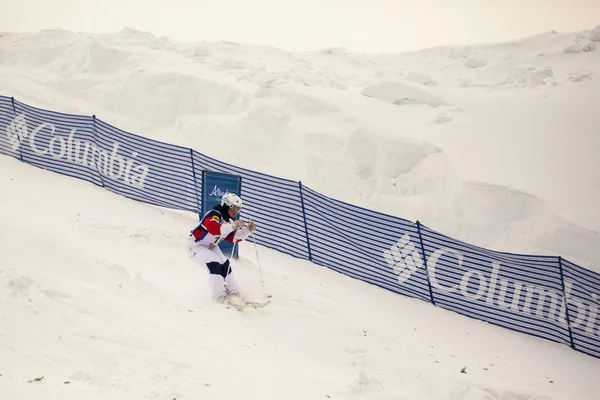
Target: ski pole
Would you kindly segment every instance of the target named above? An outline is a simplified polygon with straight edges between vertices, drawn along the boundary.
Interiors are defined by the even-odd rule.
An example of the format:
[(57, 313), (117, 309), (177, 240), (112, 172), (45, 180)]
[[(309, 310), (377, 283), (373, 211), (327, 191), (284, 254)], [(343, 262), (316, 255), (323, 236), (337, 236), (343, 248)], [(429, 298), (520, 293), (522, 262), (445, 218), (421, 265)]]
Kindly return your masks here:
[[(229, 274), (231, 269), (231, 264), (235, 249), (236, 242), (234, 240), (231, 252), (229, 259), (228, 269), (227, 271), (226, 278)], [(225, 278), (225, 285), (227, 285), (227, 281)]]
[(262, 274), (262, 270), (260, 264), (257, 247), (255, 236), (253, 231), (251, 231), (251, 233), (254, 245), (257, 261), (257, 263), (260, 275), (260, 280), (263, 290), (264, 295), (268, 298), (272, 296), (267, 294), (264, 285), (264, 280)]

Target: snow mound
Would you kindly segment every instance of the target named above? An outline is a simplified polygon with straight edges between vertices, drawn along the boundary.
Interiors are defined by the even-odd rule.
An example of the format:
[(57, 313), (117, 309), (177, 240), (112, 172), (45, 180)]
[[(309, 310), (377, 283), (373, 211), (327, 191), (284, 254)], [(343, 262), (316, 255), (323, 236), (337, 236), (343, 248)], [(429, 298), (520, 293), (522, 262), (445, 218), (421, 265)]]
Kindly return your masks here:
[(482, 82), (477, 82), (470, 78), (462, 78), (462, 77), (457, 80), (457, 82), (456, 86), (460, 88), (477, 87), (481, 88), (484, 87), (490, 87), (494, 85), (488, 83)]
[(78, 35), (73, 33), (60, 30), (43, 30), (24, 38), (14, 38), (15, 45), (13, 50), (4, 61), (5, 62), (9, 60), (16, 63), (30, 67), (34, 67), (42, 65), (52, 68), (52, 64), (65, 58), (73, 44), (79, 42), (82, 38)]
[(593, 29), (590, 35), (590, 40), (597, 42), (600, 42), (600, 26), (597, 26), (597, 27)]
[[(463, 188), (457, 195), (455, 208), (458, 216), (468, 215), (470, 219), (484, 222), (494, 220), (497, 224), (502, 225), (526, 219), (543, 210), (544, 206), (543, 201), (531, 195), (515, 189), (508, 187), (479, 182), (466, 182)], [(464, 208), (461, 204), (469, 204), (468, 208)]]
[(90, 39), (90, 40), (80, 44), (75, 45), (66, 55), (58, 68), (62, 73), (73, 73), (77, 72), (84, 73), (114, 73), (123, 67), (127, 58), (131, 56), (131, 53), (117, 49), (113, 49), (103, 46), (98, 40)]
[(153, 45), (158, 39), (155, 35), (150, 32), (127, 27), (125, 27), (118, 32), (108, 35), (111, 41), (117, 42), (123, 44), (129, 44), (143, 47), (147, 46), (149, 47)]
[(331, 55), (345, 55), (349, 53), (345, 47), (330, 47), (332, 48), (327, 48), (322, 50), (323, 55), (324, 54)]
[(454, 46), (449, 49), (448, 54), (448, 58), (452, 59), (453, 60), (460, 59), (464, 59), (468, 58), (471, 54), (471, 48), (467, 47)]
[(595, 42), (591, 41), (584, 40), (580, 40), (568, 45), (564, 47), (564, 52), (569, 53), (573, 53), (590, 52), (595, 50), (596, 46)]
[(172, 125), (177, 118), (188, 115), (198, 115), (233, 114), (241, 112), (249, 106), (251, 100), (239, 90), (231, 86), (207, 79), (178, 72), (140, 71), (122, 77), (122, 81), (117, 85), (106, 85), (92, 88), (92, 92), (97, 96), (99, 105), (107, 109), (136, 117), (149, 123), (163, 125)]
[(287, 107), (290, 107), (290, 113), (309, 114), (307, 115), (334, 113), (340, 110), (337, 107), (329, 103), (323, 101), (315, 97), (297, 93), (286, 93), (285, 95), (287, 102)]
[[(423, 157), (417, 158), (420, 154), (414, 151), (412, 161), (413, 167), (408, 171), (398, 176), (387, 189), (381, 191), (383, 193), (398, 196), (413, 196), (412, 200), (425, 201), (421, 196), (433, 192), (440, 196), (436, 199), (441, 203), (450, 202), (456, 190), (460, 185), (460, 181), (453, 166), (447, 156), (441, 149), (430, 149), (424, 148), (423, 150), (428, 152)], [(407, 154), (398, 153), (398, 156), (406, 157)], [(409, 161), (403, 161), (408, 166)]]
[(579, 33), (574, 37), (573, 42), (565, 46), (563, 51), (566, 53), (573, 53), (590, 52), (596, 49), (596, 42), (600, 41), (600, 25), (593, 30), (589, 31), (584, 31)]
[(528, 67), (520, 68), (510, 72), (505, 81), (504, 85), (522, 88), (534, 88), (543, 85), (547, 85), (554, 84), (553, 72), (552, 68), (547, 67), (541, 68), (530, 66)]
[(74, 32), (61, 29), (43, 29), (34, 33), (30, 36), (27, 44), (35, 46), (44, 43), (59, 42), (72, 44), (79, 40), (82, 36), (86, 36), (85, 35)]
[(474, 68), (479, 68), (483, 67), (487, 65), (487, 60), (482, 55), (478, 54), (475, 54), (466, 59), (464, 63), (466, 67), (476, 69)]
[(435, 124), (442, 124), (447, 123), (453, 121), (453, 118), (444, 114), (445, 113), (441, 113), (432, 121), (434, 125)]
[(448, 103), (441, 99), (425, 91), (402, 82), (386, 81), (382, 81), (382, 82), (366, 87), (361, 93), (366, 96), (383, 100), (397, 105), (410, 104), (426, 104), (435, 107), (442, 105), (447, 105)]
[(586, 69), (582, 69), (576, 71), (570, 72), (567, 79), (570, 81), (575, 82), (580, 82), (586, 80), (591, 80), (593, 75), (592, 71)]
[(428, 86), (437, 86), (437, 83), (433, 80), (429, 74), (422, 72), (410, 72), (406, 74), (405, 79)]
[(198, 44), (199, 45), (195, 45), (185, 51), (189, 54), (189, 55), (195, 58), (207, 58), (211, 56), (212, 52), (206, 46)]

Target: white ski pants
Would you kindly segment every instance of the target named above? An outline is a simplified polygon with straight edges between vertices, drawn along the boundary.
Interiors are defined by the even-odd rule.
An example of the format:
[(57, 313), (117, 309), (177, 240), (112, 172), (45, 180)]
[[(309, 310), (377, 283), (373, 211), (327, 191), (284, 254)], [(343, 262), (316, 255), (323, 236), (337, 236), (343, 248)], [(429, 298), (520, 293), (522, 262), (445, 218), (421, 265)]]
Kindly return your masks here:
[(233, 273), (230, 262), (223, 254), (218, 246), (214, 246), (210, 247), (196, 244), (191, 238), (188, 250), (188, 256), (196, 263), (207, 269), (209, 280), (209, 284), (212, 294), (212, 299), (215, 300), (221, 295), (235, 293), (239, 293), (239, 287)]

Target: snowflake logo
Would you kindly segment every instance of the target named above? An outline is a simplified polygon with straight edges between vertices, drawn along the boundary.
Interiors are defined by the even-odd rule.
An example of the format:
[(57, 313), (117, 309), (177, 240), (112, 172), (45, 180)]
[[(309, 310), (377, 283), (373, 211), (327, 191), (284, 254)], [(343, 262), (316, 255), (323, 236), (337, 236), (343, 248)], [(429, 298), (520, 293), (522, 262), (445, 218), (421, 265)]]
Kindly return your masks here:
[(16, 151), (29, 134), (26, 124), (25, 115), (21, 114), (16, 117), (6, 128), (6, 134), (12, 147), (13, 151)]
[(398, 241), (398, 242), (383, 252), (383, 256), (388, 264), (398, 276), (398, 281), (402, 283), (406, 282), (410, 277), (418, 268), (422, 268), (424, 264), (421, 255), (412, 243), (409, 234), (404, 234)]

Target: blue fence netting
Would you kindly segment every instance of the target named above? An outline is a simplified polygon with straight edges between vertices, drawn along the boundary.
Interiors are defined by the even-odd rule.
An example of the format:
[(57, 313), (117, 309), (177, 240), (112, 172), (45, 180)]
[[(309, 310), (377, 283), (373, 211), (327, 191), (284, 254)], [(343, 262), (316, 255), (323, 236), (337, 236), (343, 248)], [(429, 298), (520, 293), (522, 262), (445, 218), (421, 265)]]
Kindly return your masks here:
[(449, 237), (421, 224), (356, 206), (322, 195), (299, 182), (268, 175), (222, 162), (191, 149), (161, 142), (121, 130), (93, 116), (79, 116), (40, 109), (22, 103), (10, 97), (0, 96), (0, 153), (44, 169), (84, 180), (131, 199), (158, 206), (197, 213), (201, 212), (202, 171), (217, 171), (240, 176), (242, 180), (241, 194), (244, 202), (241, 218), (255, 220), (260, 229), (255, 237), (256, 243), (331, 269), (340, 273), (396, 293), (430, 302), (442, 308), (495, 325), (569, 346), (578, 351), (600, 358), (600, 275), (560, 257), (503, 253), (482, 248)]
[(94, 118), (94, 129), (96, 142), (102, 153), (109, 160), (104, 164), (103, 183), (106, 188), (116, 193), (124, 195), (135, 200), (169, 208), (195, 212), (199, 211), (199, 205), (195, 187), (190, 149), (161, 142), (126, 132), (104, 122), (98, 118)]
[(20, 124), (16, 117), (14, 110), (13, 101), (10, 97), (0, 96), (0, 126), (5, 134), (0, 134), (0, 154), (1, 154), (17, 158), (21, 157), (19, 151), (12, 146), (17, 146), (19, 135)]
[[(335, 199), (329, 198), (303, 186), (303, 195), (306, 212), (306, 221), (313, 263), (328, 267), (349, 276), (402, 294), (427, 300), (430, 296), (425, 272), (422, 268), (414, 272), (409, 286), (399, 281), (396, 271), (405, 266), (406, 258), (393, 257), (398, 252), (392, 251), (392, 257), (383, 254), (391, 249), (398, 239), (408, 234), (416, 236), (416, 226), (409, 221), (389, 216), (348, 204)], [(421, 256), (413, 245), (413, 249), (419, 261)]]
[(16, 116), (12, 126), (22, 138), (19, 148), (19, 156), (22, 161), (34, 166), (69, 176), (82, 179), (98, 185), (101, 181), (98, 170), (98, 161), (95, 157), (94, 142), (91, 117), (66, 114), (36, 108), (14, 100), (14, 107)]
[(558, 257), (532, 256), (503, 253), (483, 249), (448, 237), (422, 225), (421, 229), (434, 302), (439, 306), (467, 316), (482, 320), (510, 329), (566, 344), (570, 344), (568, 331), (560, 323), (560, 300), (563, 295)]
[(573, 346), (575, 349), (600, 358), (600, 348), (599, 344), (600, 330), (600, 274), (583, 268), (565, 259), (559, 258), (563, 276), (564, 291), (567, 305), (566, 310), (572, 333)]

